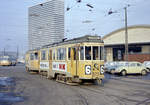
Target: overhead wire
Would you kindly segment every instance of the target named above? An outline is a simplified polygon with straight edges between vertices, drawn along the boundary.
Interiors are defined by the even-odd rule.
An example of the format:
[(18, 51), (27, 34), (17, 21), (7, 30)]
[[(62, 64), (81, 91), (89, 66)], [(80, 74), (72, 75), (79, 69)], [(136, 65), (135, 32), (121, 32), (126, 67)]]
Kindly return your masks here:
[[(118, 13), (118, 16), (120, 16), (119, 12), (120, 14), (122, 10), (123, 12), (123, 8), (120, 8), (116, 10), (113, 10), (111, 7), (108, 12), (107, 10), (107, 14), (104, 16), (108, 16), (111, 15), (115, 13)], [(87, 7), (92, 8), (88, 11), (93, 11), (91, 9), (95, 8), (90, 4), (89, 3), (85, 3)], [(129, 7), (134, 4), (126, 4), (127, 7)], [(87, 20), (81, 22), (84, 23), (92, 23), (90, 22), (86, 22)], [(116, 20), (119, 21), (124, 21), (122, 19), (118, 19), (120, 20)], [(95, 31), (95, 28), (92, 28), (92, 31)], [(81, 1), (80, 2), (81, 4)]]

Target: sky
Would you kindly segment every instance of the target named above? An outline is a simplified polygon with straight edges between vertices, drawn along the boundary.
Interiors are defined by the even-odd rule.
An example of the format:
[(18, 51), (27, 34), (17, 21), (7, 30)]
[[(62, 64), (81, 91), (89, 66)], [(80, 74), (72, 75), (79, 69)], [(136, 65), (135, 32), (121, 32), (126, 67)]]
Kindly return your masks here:
[[(79, 3), (76, 2), (76, 0), (65, 0), (65, 10), (64, 8), (65, 14), (65, 37), (69, 39), (86, 35), (97, 35), (102, 36), (106, 35), (111, 32), (123, 27), (124, 27), (124, 6), (129, 8), (127, 10), (128, 14), (128, 26), (135, 25), (150, 25), (150, 13), (149, 15), (150, 7), (150, 0), (83, 0)], [(47, 1), (49, 0), (1, 0), (0, 7), (1, 7), (0, 12), (0, 43), (1, 41), (0, 47), (0, 51), (6, 50), (7, 51), (17, 51), (17, 46), (19, 49), (20, 53), (23, 53), (28, 50), (28, 8), (37, 4), (42, 3)], [(113, 12), (115, 12), (110, 15), (107, 14), (110, 10)], [(65, 11), (68, 6), (70, 9), (69, 11)], [(86, 5), (89, 4), (94, 7), (92, 8)], [(128, 7), (128, 3), (130, 6)]]

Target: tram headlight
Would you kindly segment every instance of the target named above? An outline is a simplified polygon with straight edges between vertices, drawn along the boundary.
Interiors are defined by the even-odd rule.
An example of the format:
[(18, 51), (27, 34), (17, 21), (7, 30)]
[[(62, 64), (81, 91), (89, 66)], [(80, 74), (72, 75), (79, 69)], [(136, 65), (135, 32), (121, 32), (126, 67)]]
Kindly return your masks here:
[(104, 66), (102, 64), (100, 67), (100, 73), (103, 74), (104, 74)]
[(85, 73), (86, 75), (90, 75), (91, 73), (91, 66), (89, 65), (85, 65)]

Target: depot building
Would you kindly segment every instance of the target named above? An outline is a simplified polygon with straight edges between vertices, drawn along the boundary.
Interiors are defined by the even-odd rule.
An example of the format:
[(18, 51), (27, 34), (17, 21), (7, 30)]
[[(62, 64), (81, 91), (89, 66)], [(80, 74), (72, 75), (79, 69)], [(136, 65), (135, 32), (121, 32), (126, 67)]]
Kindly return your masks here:
[[(150, 61), (150, 25), (140, 25), (138, 26), (129, 26), (128, 29), (128, 54), (129, 52), (128, 59), (130, 61), (140, 61), (138, 62)], [(112, 32), (107, 35), (104, 36), (103, 39), (105, 46), (105, 60), (108, 61), (124, 61), (125, 59), (125, 28), (121, 28), (121, 29), (116, 30)]]

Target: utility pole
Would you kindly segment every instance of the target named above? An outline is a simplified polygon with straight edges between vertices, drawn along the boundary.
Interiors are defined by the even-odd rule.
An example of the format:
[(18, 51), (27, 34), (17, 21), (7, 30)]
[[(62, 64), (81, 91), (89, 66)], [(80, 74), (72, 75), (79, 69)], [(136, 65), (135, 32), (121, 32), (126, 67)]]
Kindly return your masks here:
[(17, 59), (18, 61), (19, 53), (19, 46), (17, 44)]
[(125, 9), (125, 61), (128, 61), (128, 25), (127, 20), (128, 22), (127, 17), (127, 7), (123, 8)]
[(5, 56), (5, 46), (4, 49), (3, 56)]

